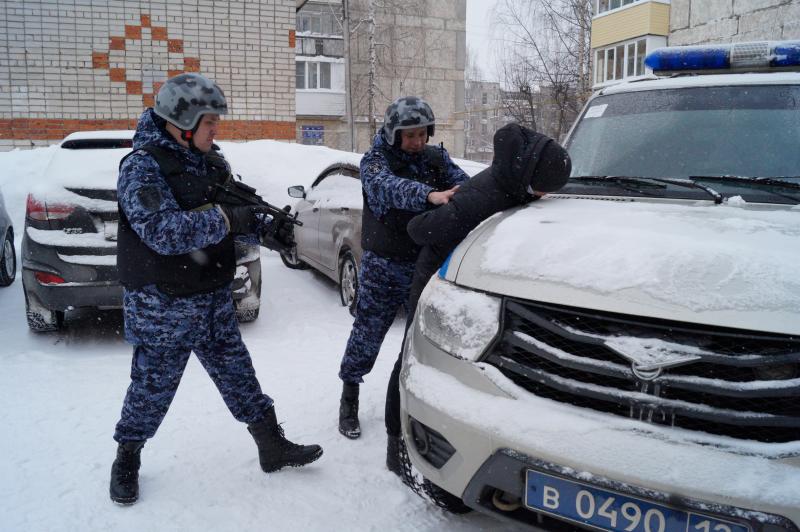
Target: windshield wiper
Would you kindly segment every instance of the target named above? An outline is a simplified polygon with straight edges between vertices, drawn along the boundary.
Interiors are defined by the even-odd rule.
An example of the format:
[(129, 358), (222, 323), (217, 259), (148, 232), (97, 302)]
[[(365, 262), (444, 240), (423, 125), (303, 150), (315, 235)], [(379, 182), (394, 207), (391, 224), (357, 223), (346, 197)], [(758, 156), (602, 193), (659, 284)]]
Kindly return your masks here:
[[(690, 176), (689, 180), (697, 180), (714, 181), (734, 185), (742, 185), (746, 186), (751, 185), (760, 189), (768, 189), (781, 188), (793, 190), (800, 190), (800, 178), (797, 176), (788, 176), (783, 178), (765, 177), (729, 176), (721, 175), (711, 175), (709, 176)], [(765, 190), (769, 193), (795, 201), (800, 201), (800, 196), (781, 193), (774, 190)], [(798, 182), (792, 182), (786, 181), (783, 179), (798, 179)]]
[(711, 188), (707, 186), (688, 179), (664, 178), (651, 178), (657, 181), (673, 184), (679, 186), (683, 186), (691, 188), (698, 188), (707, 192), (714, 200), (714, 204), (721, 204), (723, 201), (723, 196)]
[(590, 176), (579, 176), (571, 177), (570, 180), (578, 181), (582, 182), (609, 183), (616, 185), (620, 188), (627, 191), (636, 193), (647, 196), (655, 196), (652, 192), (643, 190), (638, 186), (646, 186), (659, 189), (665, 189), (666, 185), (654, 183), (654, 180), (647, 178), (642, 178), (627, 176), (599, 175), (594, 175)]
[(645, 185), (656, 188), (662, 189), (666, 188), (666, 184), (700, 189), (708, 193), (713, 199), (715, 204), (722, 204), (723, 198), (721, 195), (709, 187), (687, 179), (660, 178), (650, 177), (612, 176), (580, 176), (569, 178), (578, 181), (601, 182), (608, 182), (616, 184), (625, 190), (636, 192), (640, 194), (654, 196), (652, 193), (627, 185), (628, 183), (640, 185)]

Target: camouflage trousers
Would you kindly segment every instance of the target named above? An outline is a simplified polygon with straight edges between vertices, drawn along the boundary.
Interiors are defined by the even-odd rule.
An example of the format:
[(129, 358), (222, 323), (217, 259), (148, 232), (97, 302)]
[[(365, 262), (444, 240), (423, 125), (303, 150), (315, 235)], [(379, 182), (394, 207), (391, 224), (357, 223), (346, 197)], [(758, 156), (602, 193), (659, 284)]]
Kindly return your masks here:
[(373, 367), (386, 334), (393, 322), (399, 308), (406, 305), (416, 262), (397, 261), (381, 257), (369, 251), (364, 251), (360, 268), (356, 316), (341, 364), (339, 376), (346, 383), (363, 383), (363, 376), (370, 372)]
[(146, 440), (154, 435), (166, 414), (176, 392), (192, 350), (215, 384), (228, 408), (236, 419), (245, 423), (253, 423), (263, 419), (267, 410), (272, 406), (272, 398), (262, 393), (248, 350), (241, 339), (229, 285), (210, 293), (181, 297), (172, 297), (162, 293), (154, 286), (150, 285), (136, 290), (125, 290), (124, 299), (125, 337), (134, 347), (131, 371), (131, 379), (114, 436), (117, 442)]

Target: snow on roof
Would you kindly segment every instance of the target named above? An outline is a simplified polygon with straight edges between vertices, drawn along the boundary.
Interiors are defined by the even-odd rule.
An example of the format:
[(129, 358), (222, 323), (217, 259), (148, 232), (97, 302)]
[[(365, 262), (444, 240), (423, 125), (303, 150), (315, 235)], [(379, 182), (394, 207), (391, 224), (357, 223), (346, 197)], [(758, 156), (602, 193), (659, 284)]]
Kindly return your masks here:
[(768, 73), (715, 74), (689, 75), (666, 78), (646, 79), (635, 81), (625, 82), (607, 87), (602, 89), (598, 94), (603, 95), (631, 92), (692, 87), (746, 85), (761, 85), (800, 84), (800, 72), (781, 72)]
[(96, 131), (82, 131), (71, 133), (64, 138), (62, 142), (70, 140), (103, 139), (132, 139), (135, 132), (132, 130), (100, 130)]

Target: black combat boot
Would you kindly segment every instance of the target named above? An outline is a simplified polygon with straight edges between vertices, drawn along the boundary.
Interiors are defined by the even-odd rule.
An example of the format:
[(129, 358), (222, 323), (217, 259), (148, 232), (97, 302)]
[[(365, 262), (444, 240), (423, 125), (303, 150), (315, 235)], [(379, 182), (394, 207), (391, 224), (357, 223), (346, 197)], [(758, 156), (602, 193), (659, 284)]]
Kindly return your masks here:
[(358, 415), (358, 406), (359, 384), (343, 383), (343, 389), (340, 401), (339, 420), (339, 432), (346, 437), (352, 439), (356, 439), (360, 437), (361, 433)]
[(262, 470), (267, 473), (276, 471), (286, 466), (301, 467), (316, 460), (322, 455), (323, 451), (319, 445), (298, 445), (286, 439), (282, 428), (277, 422), (274, 407), (270, 407), (263, 421), (248, 425), (248, 429), (255, 441), (258, 448), (259, 459)]
[(131, 441), (119, 444), (116, 458), (112, 465), (110, 484), (110, 497), (113, 502), (122, 505), (130, 505), (137, 501), (139, 493), (138, 478), (138, 474), (140, 466), (140, 453), (145, 441)]
[(387, 434), (387, 446), (386, 465), (388, 469), (402, 479), (404, 479), (403, 468), (401, 457), (403, 450), (402, 436), (394, 436), (390, 434)]

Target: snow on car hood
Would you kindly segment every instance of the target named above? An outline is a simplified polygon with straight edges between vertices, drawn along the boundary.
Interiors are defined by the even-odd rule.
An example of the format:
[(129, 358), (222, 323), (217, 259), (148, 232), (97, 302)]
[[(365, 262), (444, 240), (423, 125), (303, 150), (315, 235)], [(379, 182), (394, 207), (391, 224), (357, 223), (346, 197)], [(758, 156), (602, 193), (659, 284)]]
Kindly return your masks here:
[(610, 201), (562, 196), (550, 197), (488, 220), (454, 252), (446, 278), (465, 286), (522, 298), (584, 308), (703, 324), (787, 334), (800, 334), (800, 212), (798, 208), (768, 208), (740, 203), (714, 206), (707, 202)]

